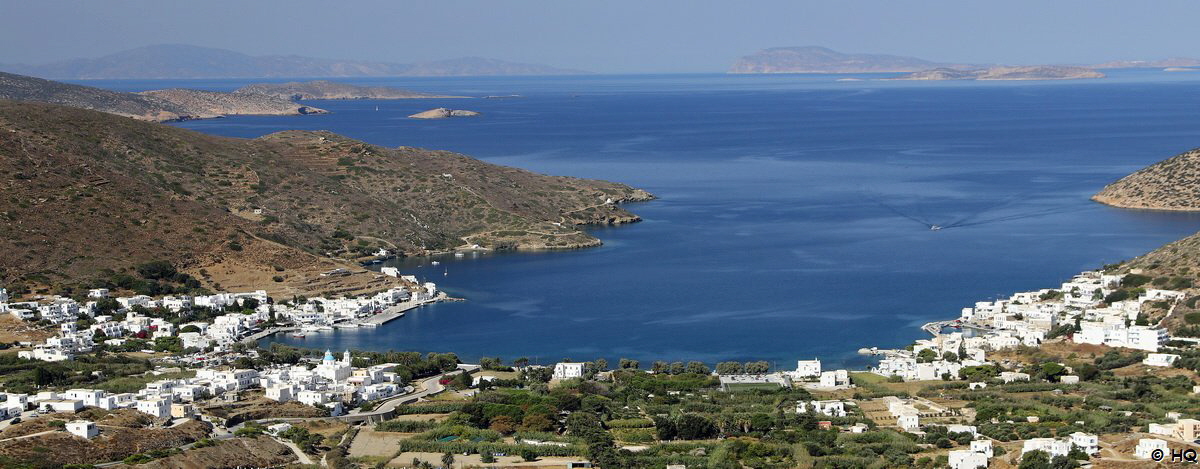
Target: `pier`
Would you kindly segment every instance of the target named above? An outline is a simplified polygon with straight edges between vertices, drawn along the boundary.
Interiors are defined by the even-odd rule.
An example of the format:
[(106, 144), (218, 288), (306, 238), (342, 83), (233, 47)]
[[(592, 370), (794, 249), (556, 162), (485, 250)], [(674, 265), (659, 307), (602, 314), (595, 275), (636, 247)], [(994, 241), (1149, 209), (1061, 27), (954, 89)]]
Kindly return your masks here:
[(936, 321), (928, 323), (922, 326), (922, 330), (927, 332), (936, 337), (941, 335), (943, 329), (947, 327), (961, 327), (961, 320), (948, 320), (946, 321)]
[(269, 328), (251, 335), (245, 337), (241, 339), (241, 343), (252, 345), (256, 344), (259, 340), (280, 332), (288, 332), (300, 329), (296, 327), (286, 326), (288, 327), (277, 327)]
[(359, 321), (359, 324), (364, 327), (376, 327), (403, 316), (408, 311), (424, 305), (440, 301), (453, 300), (444, 292), (439, 292), (434, 299), (422, 301), (410, 301), (401, 303), (388, 307), (382, 312)]

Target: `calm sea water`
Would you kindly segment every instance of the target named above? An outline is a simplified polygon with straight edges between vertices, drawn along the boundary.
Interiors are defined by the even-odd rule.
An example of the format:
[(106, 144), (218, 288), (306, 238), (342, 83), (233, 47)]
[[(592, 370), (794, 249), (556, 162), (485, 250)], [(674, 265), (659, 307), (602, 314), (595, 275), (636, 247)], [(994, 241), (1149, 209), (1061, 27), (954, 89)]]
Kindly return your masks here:
[[(650, 190), (662, 199), (628, 207), (646, 219), (642, 224), (593, 230), (605, 246), (572, 252), (496, 254), (462, 259), (406, 260), (397, 265), (470, 301), (430, 306), (375, 330), (337, 331), (275, 341), (311, 347), (452, 351), (470, 361), (480, 356), (530, 357), (542, 362), (628, 357), (643, 360), (768, 360), (788, 367), (793, 360), (820, 357), (832, 364), (863, 366), (867, 360), (854, 352), (864, 346), (896, 347), (923, 336), (920, 323), (957, 316), (960, 308), (1012, 292), (1053, 286), (1079, 271), (1135, 256), (1200, 229), (1199, 215), (1125, 210), (1097, 205), (1087, 198), (1105, 184), (1146, 165), (1200, 145), (1200, 75), (1137, 71), (1093, 81), (984, 83), (838, 82), (827, 76), (619, 76), (354, 80), (471, 96), (520, 94), (522, 98), (496, 99), (311, 102), (334, 113), (322, 116), (233, 118), (181, 123), (182, 127), (220, 135), (251, 137), (286, 129), (327, 129), (376, 144), (418, 146), (463, 152), (491, 162), (555, 174), (610, 179)], [(232, 89), (242, 81), (90, 82), (126, 91), (173, 86)], [(403, 116), (439, 105), (481, 111), (481, 118), (416, 122)]]

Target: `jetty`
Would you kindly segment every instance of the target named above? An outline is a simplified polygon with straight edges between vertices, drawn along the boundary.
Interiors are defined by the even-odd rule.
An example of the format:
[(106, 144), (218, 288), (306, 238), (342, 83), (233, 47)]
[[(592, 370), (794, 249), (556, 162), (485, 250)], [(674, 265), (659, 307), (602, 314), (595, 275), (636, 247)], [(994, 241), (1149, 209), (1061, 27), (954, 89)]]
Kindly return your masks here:
[(255, 344), (262, 339), (277, 333), (294, 331), (299, 329), (298, 327), (286, 326), (282, 326), (280, 327), (274, 327), (262, 330), (262, 331), (249, 335), (241, 339), (242, 343), (251, 345)]
[(377, 327), (393, 320), (404, 316), (406, 312), (424, 305), (436, 302), (457, 300), (448, 296), (445, 292), (439, 292), (435, 298), (427, 300), (417, 301), (408, 301), (387, 307), (382, 312), (359, 321), (359, 325), (363, 327)]
[(936, 337), (941, 335), (943, 329), (950, 327), (961, 328), (961, 321), (956, 319), (957, 320), (936, 321), (927, 323), (922, 326), (922, 330), (927, 332)]

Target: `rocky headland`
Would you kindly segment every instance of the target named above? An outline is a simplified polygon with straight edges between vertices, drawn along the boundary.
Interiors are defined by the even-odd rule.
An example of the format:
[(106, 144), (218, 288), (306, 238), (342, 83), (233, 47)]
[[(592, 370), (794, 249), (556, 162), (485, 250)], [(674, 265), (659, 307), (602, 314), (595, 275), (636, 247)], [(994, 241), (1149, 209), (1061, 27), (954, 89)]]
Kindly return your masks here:
[(1200, 149), (1193, 149), (1137, 171), (1109, 185), (1092, 197), (1092, 200), (1109, 205), (1126, 208), (1162, 210), (1193, 211), (1200, 210)]
[(291, 101), (263, 95), (246, 95), (209, 91), (176, 89), (150, 91), (138, 93), (120, 92), (0, 72), (0, 99), (55, 104), (99, 111), (142, 120), (160, 122), (247, 114), (278, 115), (316, 114), (326, 112), (318, 108), (298, 104)]
[(244, 95), (265, 95), (287, 100), (338, 100), (361, 99), (414, 99), (437, 98), (466, 98), (462, 96), (437, 95), (384, 86), (364, 86), (340, 83), (324, 80), (317, 81), (278, 83), (265, 83), (253, 84), (237, 89), (233, 94)]

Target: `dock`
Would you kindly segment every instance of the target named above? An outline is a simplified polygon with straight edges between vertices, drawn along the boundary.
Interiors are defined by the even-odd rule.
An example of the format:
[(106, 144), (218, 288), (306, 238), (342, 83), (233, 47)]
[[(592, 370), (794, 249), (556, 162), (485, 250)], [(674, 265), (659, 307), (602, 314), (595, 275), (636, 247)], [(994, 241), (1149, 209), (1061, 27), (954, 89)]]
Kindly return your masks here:
[(927, 332), (936, 337), (941, 335), (943, 328), (955, 326), (960, 326), (961, 322), (960, 320), (948, 320), (946, 321), (936, 321), (928, 323), (922, 326), (922, 330)]
[(410, 301), (401, 303), (388, 307), (382, 312), (359, 321), (360, 326), (365, 327), (378, 327), (402, 316), (408, 311), (427, 304), (448, 300), (450, 298), (444, 292), (440, 292), (434, 299), (422, 301)]
[(299, 329), (298, 327), (277, 327), (269, 328), (254, 334), (242, 338), (240, 342), (250, 345), (256, 344), (260, 340), (277, 333), (294, 331)]

